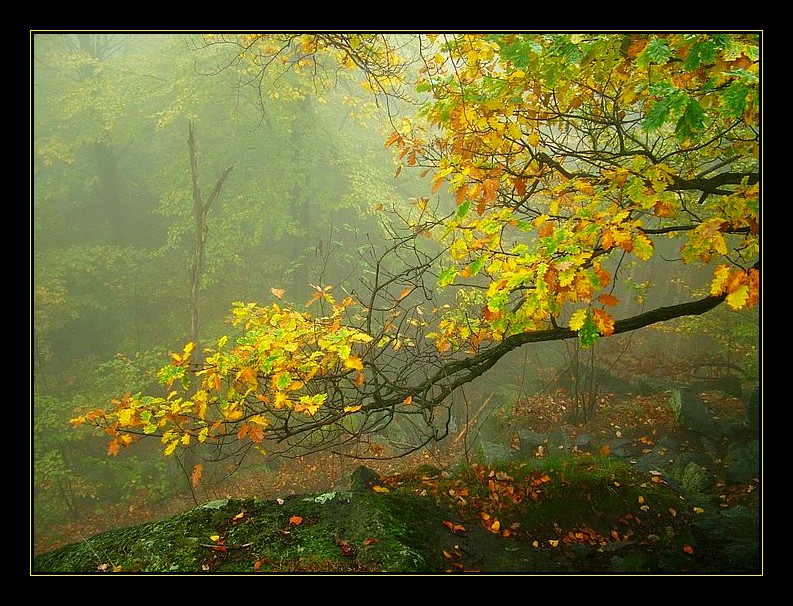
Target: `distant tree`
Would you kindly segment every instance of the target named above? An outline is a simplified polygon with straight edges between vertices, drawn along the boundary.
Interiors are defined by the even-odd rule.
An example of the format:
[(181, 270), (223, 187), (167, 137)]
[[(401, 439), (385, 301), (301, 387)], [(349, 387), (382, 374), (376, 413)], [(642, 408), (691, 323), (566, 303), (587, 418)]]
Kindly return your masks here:
[[(358, 34), (209, 36), (208, 44), (234, 44), (230, 66), (258, 77), (267, 70), (290, 70), (325, 77), (346, 66), (363, 71), (365, 84), (389, 107), (392, 128), (384, 143), (395, 150), (404, 167), (418, 169), (431, 178), (426, 197), (415, 198), (407, 209), (398, 205), (380, 209), (386, 240), (361, 249), (360, 279), (354, 291), (342, 292), (330, 284), (318, 283), (305, 311), (281, 301), (285, 293), (273, 288), (273, 303), (235, 302), (232, 322), (242, 334), (221, 338), (204, 352), (202, 364), (193, 363), (194, 345), (189, 342), (159, 373), (167, 395), (124, 394), (110, 406), (74, 418), (74, 424), (94, 423), (109, 435), (111, 454), (147, 435), (159, 436), (166, 455), (198, 445), (219, 457), (244, 455), (250, 448), (286, 455), (329, 449), (358, 457), (398, 456), (444, 437), (447, 431), (449, 395), (496, 365), (509, 352), (530, 343), (572, 339), (589, 348), (598, 340), (680, 317), (703, 314), (723, 304), (736, 311), (757, 305), (760, 295), (760, 36), (756, 34), (633, 34), (461, 34), (405, 36)], [(624, 288), (664, 248), (664, 261), (700, 295), (684, 301), (653, 300), (650, 308), (636, 308)], [(419, 105), (417, 117), (394, 115), (412, 87)], [(391, 448), (384, 450), (380, 437), (389, 435)], [(676, 243), (676, 254), (667, 256), (669, 240)]]

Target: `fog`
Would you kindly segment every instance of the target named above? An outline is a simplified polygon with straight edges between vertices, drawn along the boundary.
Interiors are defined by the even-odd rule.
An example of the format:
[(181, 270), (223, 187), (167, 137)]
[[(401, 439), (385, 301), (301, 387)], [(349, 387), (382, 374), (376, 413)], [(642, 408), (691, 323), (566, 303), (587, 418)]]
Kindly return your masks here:
[[(339, 299), (382, 291), (395, 301), (411, 281), (421, 285), (404, 303), (416, 321), (436, 308), (460, 304), (454, 293), (437, 288), (430, 273), (409, 273), (405, 266), (444, 254), (442, 245), (420, 237), (404, 251), (389, 248), (415, 220), (416, 200), (428, 198), (441, 215), (454, 210), (454, 200), (442, 189), (431, 194), (429, 177), (403, 168), (384, 142), (401, 116), (415, 116), (416, 107), (392, 98), (387, 104), (362, 87), (356, 73), (336, 71), (322, 82), (284, 70), (261, 78), (235, 61), (234, 48), (205, 44), (196, 34), (36, 34), (32, 36), (31, 383), (31, 531), (35, 550), (47, 550), (104, 529), (162, 517), (217, 496), (268, 496), (333, 487), (360, 462), (328, 451), (316, 455), (288, 449), (282, 458), (251, 453), (206, 467), (202, 486), (189, 482), (194, 461), (185, 456), (163, 457), (161, 441), (152, 437), (109, 457), (105, 437), (87, 427), (73, 428), (69, 420), (131, 392), (163, 393), (156, 374), (188, 340), (212, 344), (222, 335), (238, 336), (228, 321), (233, 302), (288, 305), (321, 314), (323, 301), (307, 306), (325, 286)], [(378, 471), (394, 470), (418, 460), (449, 467), (480, 451), (477, 441), (510, 446), (509, 424), (520, 400), (556, 393), (571, 366), (597, 367), (602, 385), (640, 376), (647, 385), (669, 378), (668, 362), (702, 370), (704, 379), (713, 367), (736, 369), (745, 394), (759, 379), (758, 311), (733, 314), (719, 308), (695, 324), (685, 319), (614, 337), (585, 352), (573, 341), (528, 344), (504, 356), (496, 366), (452, 392), (427, 422), (435, 439), (405, 460), (385, 457)], [(707, 268), (671, 273), (662, 260), (679, 254), (672, 242), (617, 290), (624, 316), (685, 300), (709, 283)], [(435, 361), (401, 350), (381, 360), (394, 382), (414, 383), (433, 374)], [(386, 454), (393, 445), (421, 444), (424, 435), (411, 419), (403, 417), (370, 439)], [(201, 192), (203, 225), (195, 207), (197, 184)], [(372, 320), (382, 328), (390, 321), (385, 311)], [(419, 330), (416, 339), (426, 338), (429, 327)], [(382, 275), (395, 276), (393, 286)]]

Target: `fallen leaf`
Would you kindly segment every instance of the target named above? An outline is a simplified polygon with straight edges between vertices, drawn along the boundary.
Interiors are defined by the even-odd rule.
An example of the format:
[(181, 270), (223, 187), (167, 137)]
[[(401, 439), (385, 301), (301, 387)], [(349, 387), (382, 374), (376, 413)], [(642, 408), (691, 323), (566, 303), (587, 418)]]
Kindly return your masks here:
[(378, 539), (374, 538), (369, 538), (365, 540), (364, 539), (363, 545), (367, 546), (378, 542)]
[(303, 520), (302, 516), (294, 515), (289, 518), (289, 521), (291, 524), (296, 526), (301, 524)]
[(683, 548), (683, 551), (688, 554), (690, 555), (694, 553), (694, 549), (693, 547), (689, 545), (685, 545)]

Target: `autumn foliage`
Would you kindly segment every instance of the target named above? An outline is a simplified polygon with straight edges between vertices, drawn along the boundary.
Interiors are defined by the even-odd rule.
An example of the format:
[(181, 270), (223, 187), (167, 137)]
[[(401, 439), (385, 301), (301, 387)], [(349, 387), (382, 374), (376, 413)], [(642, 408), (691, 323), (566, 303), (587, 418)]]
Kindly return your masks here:
[[(208, 43), (232, 44), (238, 54), (240, 69), (284, 67), (310, 75), (329, 62), (362, 72), (366, 88), (386, 98), (412, 93), (419, 110), (396, 123), (383, 144), (393, 149), (405, 170), (414, 168), (427, 177), (427, 197), (415, 200), (412, 233), (440, 244), (443, 253), (374, 285), (371, 293), (335, 299), (332, 285), (320, 285), (305, 311), (281, 301), (285, 293), (274, 285), (275, 304), (236, 303), (231, 322), (243, 331), (236, 341), (224, 336), (198, 355), (190, 342), (159, 373), (165, 395), (126, 394), (105, 408), (76, 417), (74, 424), (93, 423), (109, 434), (111, 455), (145, 435), (158, 435), (166, 455), (199, 444), (241, 443), (263, 450), (297, 436), (308, 450), (355, 443), (379, 431), (398, 414), (416, 415), (432, 425), (432, 411), (456, 388), (490, 368), (507, 351), (531, 341), (577, 338), (584, 347), (613, 334), (688, 313), (701, 313), (723, 302), (736, 311), (757, 305), (760, 295), (760, 42), (757, 34), (423, 34), (400, 46), (381, 34), (356, 34), (208, 36)], [(697, 306), (666, 308), (662, 316), (625, 317), (619, 286), (621, 267), (651, 261), (661, 241), (676, 239), (680, 268), (712, 266), (710, 285)], [(430, 273), (439, 292), (454, 292), (454, 305), (421, 307), (418, 302)], [(419, 361), (426, 372), (400, 372), (397, 364)]]

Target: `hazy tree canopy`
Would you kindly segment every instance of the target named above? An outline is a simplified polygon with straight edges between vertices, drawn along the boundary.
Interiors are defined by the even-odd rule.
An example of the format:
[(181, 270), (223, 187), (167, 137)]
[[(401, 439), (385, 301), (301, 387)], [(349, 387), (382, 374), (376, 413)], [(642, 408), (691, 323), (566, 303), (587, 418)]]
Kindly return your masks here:
[[(241, 299), (232, 306), (234, 334), (204, 341), (200, 360), (191, 341), (158, 374), (164, 393), (128, 392), (110, 406), (80, 415), (73, 423), (92, 422), (109, 433), (111, 454), (147, 435), (158, 436), (167, 455), (198, 446), (211, 457), (237, 456), (252, 448), (283, 454), (330, 449), (363, 457), (383, 454), (369, 436), (384, 434), (395, 419), (401, 419), (399, 452), (408, 452), (446, 435), (448, 395), (495, 365), (506, 353), (527, 343), (575, 338), (586, 348), (609, 336), (681, 316), (702, 314), (724, 303), (734, 311), (759, 303), (760, 39), (756, 34), (684, 34), (463, 34), (396, 36), (354, 34), (209, 36), (196, 52), (214, 51), (215, 78), (227, 78), (262, 111), (263, 137), (280, 137), (266, 163), (294, 166), (296, 181), (280, 188), (288, 228), (323, 237), (310, 192), (317, 177), (295, 155), (306, 139), (300, 115), (341, 96), (355, 74), (387, 109), (383, 143), (398, 154), (402, 178), (413, 169), (426, 179), (425, 192), (406, 204), (365, 185), (379, 216), (379, 228), (356, 250), (357, 274), (312, 283), (304, 299), (273, 282), (270, 301)], [(692, 298), (671, 301), (644, 276), (648, 266), (668, 261), (667, 279), (689, 284)], [(235, 250), (262, 246), (261, 234), (221, 229), (236, 241)], [(236, 168), (228, 186), (237, 181), (241, 197), (263, 183), (253, 174), (240, 176)], [(239, 210), (218, 210), (221, 224)], [(279, 103), (279, 126), (271, 108)], [(275, 81), (288, 83), (276, 95)]]

